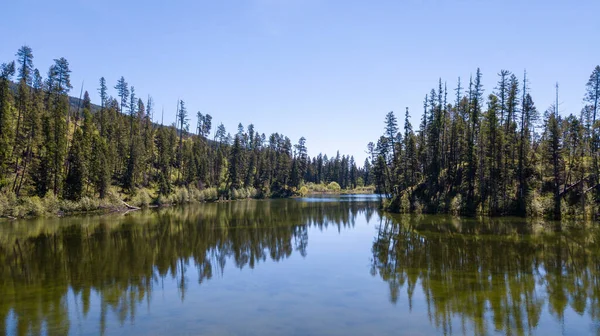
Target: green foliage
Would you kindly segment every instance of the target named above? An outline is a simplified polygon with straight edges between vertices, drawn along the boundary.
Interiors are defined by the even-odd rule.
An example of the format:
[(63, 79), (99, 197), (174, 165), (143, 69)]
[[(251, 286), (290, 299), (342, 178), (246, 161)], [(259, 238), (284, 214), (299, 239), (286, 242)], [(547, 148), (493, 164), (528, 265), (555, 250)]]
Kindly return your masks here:
[[(18, 70), (14, 62), (3, 63), (0, 69), (0, 193), (14, 193), (17, 200), (38, 196), (44, 203), (48, 199), (51, 204), (43, 205), (48, 215), (89, 210), (123, 208), (121, 201), (126, 200), (137, 206), (145, 207), (151, 204), (167, 204), (251, 198), (286, 197), (313, 192), (350, 193), (373, 193), (374, 176), (369, 161), (360, 169), (352, 156), (336, 153), (335, 158), (320, 154), (311, 159), (308, 155), (307, 140), (302, 136), (295, 145), (287, 136), (277, 133), (267, 136), (258, 132), (253, 125), (238, 125), (238, 132), (232, 137), (223, 124), (219, 125), (214, 138), (210, 140), (212, 116), (198, 112), (196, 134), (190, 133), (188, 108), (182, 100), (178, 100), (176, 120), (172, 125), (154, 124), (154, 104), (150, 96), (145, 105), (133, 87), (121, 75), (115, 85), (109, 85), (104, 77), (99, 80), (99, 105), (94, 105), (86, 91), (82, 101), (68, 96), (71, 89), (69, 62), (64, 58), (55, 59), (44, 78), (33, 66), (33, 50), (25, 45), (17, 52)], [(398, 123), (390, 113), (387, 145), (391, 148), (400, 140), (393, 135)], [(37, 198), (22, 203), (32, 211), (18, 211), (21, 217), (40, 213)], [(16, 90), (12, 88), (15, 72), (18, 80)], [(114, 87), (116, 99), (111, 97), (110, 87)]]
[(132, 205), (144, 208), (147, 207), (152, 204), (153, 199), (149, 191), (145, 189), (141, 189), (136, 191), (136, 194), (132, 197), (131, 204)]
[(298, 194), (296, 195), (303, 197), (308, 195), (309, 194), (309, 190), (307, 186), (302, 186), (296, 193)]
[(363, 178), (362, 177), (358, 177), (357, 182), (357, 186), (359, 187), (363, 187), (365, 186), (365, 182)]
[(325, 183), (321, 183), (317, 184), (310, 182), (312, 183), (309, 183), (305, 186), (312, 192), (320, 193), (327, 192), (328, 190), (327, 186)]
[(240, 189), (233, 189), (232, 192), (230, 199), (235, 200), (241, 199), (256, 198), (259, 194), (257, 190), (253, 188), (244, 188)]
[(340, 185), (334, 181), (328, 184), (322, 183), (315, 184), (312, 181), (302, 186), (307, 188), (307, 194), (316, 193), (347, 194), (371, 194), (375, 192), (375, 186), (372, 185), (368, 186), (358, 186), (355, 188), (342, 189)]
[(401, 213), (409, 213), (411, 209), (411, 205), (408, 191), (404, 193), (402, 193), (402, 195), (400, 199), (399, 209)]
[(85, 181), (87, 174), (87, 164), (88, 160), (85, 156), (84, 147), (84, 139), (82, 129), (76, 129), (73, 144), (70, 150), (68, 159), (69, 165), (67, 176), (65, 182), (65, 188), (64, 195), (65, 199), (76, 201), (80, 200), (83, 194)]
[(459, 215), (462, 213), (463, 209), (463, 202), (462, 195), (458, 194), (459, 195), (454, 196), (451, 201), (450, 204), (450, 208), (449, 210), (451, 214), (455, 215)]
[(334, 182), (330, 182), (327, 186), (327, 188), (329, 191), (333, 191), (336, 192), (341, 190), (341, 188), (339, 184), (337, 182), (333, 181)]
[(388, 210), (404, 212), (409, 202), (413, 212), (500, 216), (506, 215), (551, 217), (558, 220), (564, 215), (584, 217), (596, 216), (600, 197), (600, 128), (596, 121), (600, 98), (600, 67), (596, 67), (586, 85), (585, 106), (580, 114), (573, 114), (563, 118), (558, 112), (558, 85), (557, 90), (557, 102), (548, 109), (542, 118), (531, 96), (525, 72), (521, 84), (515, 75), (506, 70), (500, 70), (498, 84), (485, 99), (483, 95), (482, 75), (479, 69), (469, 82), (468, 90), (464, 90), (459, 79), (454, 103), (447, 103), (448, 90), (442, 82), (425, 97), (420, 128), (416, 133), (412, 129), (407, 108), (403, 137), (399, 132), (392, 112), (386, 114), (383, 132), (376, 144), (368, 143), (369, 163), (372, 179), (378, 191), (389, 198)]
[(103, 210), (117, 209), (120, 205), (120, 201), (115, 198), (97, 199), (99, 198), (83, 197), (77, 201), (61, 199), (50, 192), (44, 197), (33, 196), (17, 197), (13, 192), (7, 193), (0, 193), (0, 216), (20, 218), (47, 216), (54, 216), (58, 215)]

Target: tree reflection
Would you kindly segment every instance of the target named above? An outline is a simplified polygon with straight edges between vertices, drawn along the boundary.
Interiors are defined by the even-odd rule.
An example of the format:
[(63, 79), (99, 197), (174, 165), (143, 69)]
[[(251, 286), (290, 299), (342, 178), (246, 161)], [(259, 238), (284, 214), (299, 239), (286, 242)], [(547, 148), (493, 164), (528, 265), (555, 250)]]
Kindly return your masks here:
[(459, 319), (462, 333), (490, 334), (488, 321), (495, 330), (508, 334), (531, 334), (538, 325), (545, 303), (550, 314), (563, 323), (566, 309), (570, 309), (581, 315), (588, 314), (592, 321), (599, 321), (600, 275), (599, 249), (600, 231), (595, 228), (585, 228), (563, 225), (567, 228), (558, 233), (546, 228), (544, 224), (529, 221), (489, 219), (478, 221), (438, 216), (407, 216), (382, 217), (373, 245), (372, 274), (377, 274), (390, 285), (390, 302), (397, 303), (405, 291), (407, 303), (412, 311), (414, 291), (418, 286), (422, 291), (427, 305), (430, 322), (445, 333), (453, 333), (452, 318)]
[(267, 261), (279, 262), (294, 254), (303, 257), (309, 254), (309, 228), (342, 230), (353, 226), (359, 216), (379, 223), (372, 247), (371, 274), (380, 276), (389, 286), (389, 297), (392, 304), (405, 303), (412, 309), (417, 299), (426, 303), (430, 323), (444, 333), (487, 334), (494, 331), (517, 335), (534, 333), (546, 311), (561, 322), (569, 310), (600, 322), (600, 229), (565, 223), (561, 232), (556, 233), (544, 223), (518, 220), (471, 220), (440, 216), (379, 216), (375, 204), (365, 201), (339, 202), (309, 202), (294, 200), (220, 203), (111, 216), (5, 223), (0, 226), (0, 330), (19, 335), (77, 333), (77, 319), (87, 317), (98, 322), (98, 332), (103, 333), (114, 318), (122, 324), (134, 321), (142, 304), (151, 305), (153, 296), (166, 280), (177, 285), (177, 298), (185, 302), (188, 290), (224, 273), (231, 268), (254, 268)]
[[(68, 334), (72, 325), (69, 313), (87, 317), (92, 309), (99, 310), (99, 332), (104, 333), (107, 326), (107, 314), (114, 314), (121, 324), (135, 320), (137, 307), (145, 301), (150, 302), (153, 291), (167, 276), (177, 281), (181, 301), (185, 300), (190, 272), (197, 272), (200, 285), (217, 274), (222, 276), (226, 264), (231, 261), (236, 268), (253, 267), (267, 260), (279, 261), (289, 257), (295, 251), (304, 257), (308, 252), (308, 227), (312, 226), (323, 229), (333, 224), (338, 230), (354, 225), (354, 217), (374, 205), (364, 201), (334, 203), (281, 200), (283, 201), (256, 201), (209, 204), (195, 207), (171, 208), (153, 212), (133, 213), (123, 216), (94, 217), (7, 223), (0, 225), (0, 330), (19, 335), (44, 333), (44, 328), (52, 334)], [(8, 323), (14, 323), (14, 330), (7, 330)]]

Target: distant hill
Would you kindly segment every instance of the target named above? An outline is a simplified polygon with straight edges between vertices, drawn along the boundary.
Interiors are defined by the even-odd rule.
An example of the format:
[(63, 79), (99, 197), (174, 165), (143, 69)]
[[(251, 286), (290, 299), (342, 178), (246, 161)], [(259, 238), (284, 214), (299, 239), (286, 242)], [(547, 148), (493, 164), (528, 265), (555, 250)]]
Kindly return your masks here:
[[(76, 111), (82, 107), (83, 105), (83, 99), (81, 99), (71, 96), (69, 96), (69, 100), (70, 110), (72, 111)], [(98, 105), (92, 103), (91, 106), (91, 113), (95, 113), (99, 111), (101, 107)]]
[[(83, 99), (77, 98), (79, 97), (69, 96), (69, 101), (70, 109), (73, 113), (73, 111), (77, 111), (77, 109), (80, 109), (83, 104)], [(92, 103), (91, 106), (91, 113), (95, 113), (100, 110), (101, 106)], [(11, 81), (10, 88), (15, 92), (15, 94), (18, 88), (18, 83), (12, 82)]]

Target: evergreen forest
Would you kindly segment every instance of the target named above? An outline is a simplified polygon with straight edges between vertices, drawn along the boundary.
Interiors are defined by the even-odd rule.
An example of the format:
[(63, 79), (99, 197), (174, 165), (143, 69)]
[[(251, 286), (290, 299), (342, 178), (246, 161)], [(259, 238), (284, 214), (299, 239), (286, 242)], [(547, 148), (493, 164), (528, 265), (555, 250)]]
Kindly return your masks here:
[(452, 213), (457, 215), (524, 216), (542, 216), (560, 220), (563, 216), (594, 218), (599, 213), (600, 197), (600, 123), (597, 119), (600, 94), (600, 66), (596, 66), (582, 88), (585, 105), (578, 114), (563, 115), (559, 110), (559, 85), (556, 83), (556, 101), (545, 109), (537, 107), (531, 95), (526, 71), (521, 78), (511, 71), (501, 70), (497, 76), (497, 85), (485, 94), (480, 69), (465, 83), (459, 78), (455, 88), (449, 90), (442, 80), (424, 97), (421, 122), (417, 131), (412, 129), (408, 107), (406, 111), (403, 130), (399, 129), (397, 118), (393, 112), (386, 114), (384, 133), (377, 141), (368, 144), (374, 179), (380, 193), (387, 195), (386, 208), (396, 212)]
[[(15, 55), (16, 59), (0, 65), (0, 215), (11, 217), (35, 216), (45, 214), (96, 210), (124, 204), (130, 207), (235, 199), (302, 196), (314, 192), (372, 192), (371, 184), (385, 198), (383, 206), (392, 212), (445, 213), (462, 215), (571, 217), (595, 217), (600, 210), (600, 121), (596, 121), (600, 95), (600, 66), (596, 66), (582, 87), (585, 105), (578, 114), (565, 115), (559, 111), (559, 87), (556, 83), (556, 102), (545, 109), (538, 109), (531, 95), (526, 71), (521, 77), (505, 69), (497, 73), (497, 83), (486, 96), (480, 69), (465, 83), (459, 78), (453, 90), (441, 79), (425, 97), (419, 128), (413, 131), (407, 107), (402, 130), (394, 112), (386, 113), (384, 134), (367, 146), (368, 157), (361, 166), (349, 155), (308, 157), (305, 137), (294, 143), (282, 133), (262, 134), (252, 125), (239, 125), (232, 135), (222, 123), (213, 128), (211, 114), (191, 111), (182, 99), (177, 101), (177, 109), (171, 112), (176, 121), (170, 125), (163, 125), (165, 110), (160, 110), (160, 121), (151, 95), (140, 96), (123, 76), (111, 84), (101, 77), (96, 87), (101, 101), (94, 104), (83, 87), (78, 98), (73, 97), (69, 63), (65, 58), (56, 58), (44, 76), (34, 65), (33, 50), (23, 45)], [(194, 126), (190, 121), (193, 114), (197, 121)]]
[(338, 154), (330, 158), (321, 154), (311, 159), (307, 154), (306, 140), (303, 136), (294, 145), (288, 137), (278, 133), (267, 135), (261, 133), (251, 124), (245, 127), (240, 123), (233, 135), (221, 124), (213, 128), (211, 115), (197, 111), (197, 125), (190, 124), (192, 112), (182, 99), (177, 102), (176, 122), (171, 125), (162, 125), (165, 111), (161, 111), (161, 124), (154, 122), (156, 110), (151, 96), (142, 96), (122, 77), (115, 83), (109, 83), (103, 78), (99, 79), (97, 88), (100, 99), (97, 105), (92, 103), (87, 91), (81, 93), (79, 98), (70, 97), (73, 86), (70, 80), (71, 69), (66, 58), (57, 58), (44, 76), (35, 66), (32, 48), (24, 46), (17, 51), (15, 60), (0, 65), (0, 215), (15, 217), (35, 216), (50, 213), (78, 212), (115, 207), (125, 200), (135, 205), (129, 207), (248, 198), (287, 197), (315, 192), (341, 192), (345, 191), (372, 192), (370, 171), (359, 167), (352, 156)]

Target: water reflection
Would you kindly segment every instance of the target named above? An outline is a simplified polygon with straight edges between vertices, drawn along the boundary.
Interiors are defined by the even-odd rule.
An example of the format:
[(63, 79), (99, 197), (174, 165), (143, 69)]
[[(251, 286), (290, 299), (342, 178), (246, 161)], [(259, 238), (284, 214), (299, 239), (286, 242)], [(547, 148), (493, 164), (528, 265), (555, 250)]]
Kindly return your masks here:
[[(567, 333), (600, 333), (600, 231), (593, 225), (563, 223), (561, 232), (555, 234), (555, 224), (511, 219), (478, 221), (439, 216), (382, 216), (373, 198), (333, 198), (329, 196), (321, 199), (258, 201), (220, 203), (110, 216), (12, 222), (0, 224), (0, 332), (19, 335), (35, 334), (79, 334), (81, 323), (94, 334), (108, 332), (152, 332), (156, 324), (148, 323), (150, 307), (158, 314), (150, 317), (186, 324), (194, 331), (248, 334), (248, 324), (260, 327), (266, 321), (276, 321), (264, 329), (252, 330), (258, 335), (272, 330), (280, 322), (297, 334), (366, 334), (395, 333), (403, 327), (409, 332), (456, 334), (528, 334), (544, 332), (544, 325), (561, 326), (579, 316), (585, 326), (574, 331), (567, 326)], [(170, 315), (170, 309), (188, 310), (207, 297), (199, 295), (198, 288), (216, 290), (202, 312), (213, 309), (216, 313), (203, 322), (187, 316)], [(244, 287), (255, 269), (270, 270), (254, 281), (270, 280), (266, 286), (281, 286), (270, 290), (260, 286)], [(228, 279), (241, 280), (235, 288), (213, 286)], [(161, 308), (160, 294), (174, 298), (176, 304)], [(290, 276), (284, 270), (289, 266), (309, 265)], [(237, 315), (217, 320), (216, 315), (232, 313), (235, 304)], [(135, 327), (114, 330), (116, 320), (121, 326), (136, 323)], [(216, 328), (229, 323), (236, 328)], [(265, 299), (258, 304), (245, 302)], [(234, 275), (236, 268), (246, 272)]]
[(382, 218), (373, 245), (372, 274), (377, 274), (389, 284), (389, 300), (395, 304), (405, 301), (412, 310), (415, 290), (421, 290), (426, 302), (429, 321), (446, 334), (456, 333), (484, 335), (493, 332), (521, 335), (533, 333), (538, 326), (544, 307), (562, 325), (568, 310), (597, 322), (595, 332), (600, 334), (600, 269), (599, 252), (600, 230), (580, 224), (563, 223), (564, 230), (557, 234), (544, 223), (506, 219), (477, 221), (437, 216), (387, 216)]
[(168, 278), (177, 281), (181, 301), (185, 300), (190, 285), (187, 274), (197, 271), (199, 284), (223, 273), (226, 263), (230, 260), (237, 268), (254, 267), (266, 260), (280, 261), (295, 252), (306, 257), (308, 242), (307, 227), (323, 229), (333, 226), (340, 230), (354, 226), (357, 214), (364, 213), (370, 219), (376, 208), (365, 200), (335, 203), (280, 200), (282, 201), (256, 201), (209, 204), (195, 207), (173, 208), (152, 212), (110, 216), (6, 223), (0, 225), (0, 331), (18, 335), (41, 334), (49, 330), (51, 334), (67, 334), (71, 332), (73, 315), (86, 317), (99, 304), (99, 330), (105, 332), (108, 312), (113, 312), (121, 324), (136, 319), (136, 309), (144, 302), (150, 305), (153, 289)]

